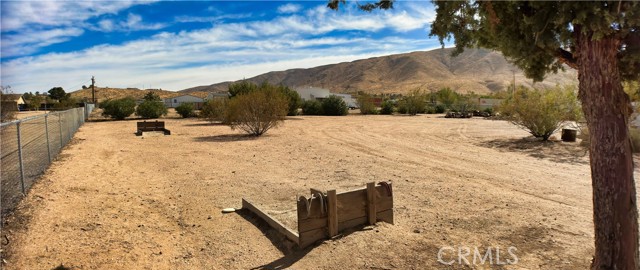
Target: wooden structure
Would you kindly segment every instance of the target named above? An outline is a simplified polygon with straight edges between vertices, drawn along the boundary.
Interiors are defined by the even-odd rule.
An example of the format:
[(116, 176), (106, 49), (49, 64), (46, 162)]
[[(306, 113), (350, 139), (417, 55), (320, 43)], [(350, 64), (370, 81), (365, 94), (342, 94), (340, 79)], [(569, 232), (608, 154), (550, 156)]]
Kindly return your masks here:
[(150, 122), (145, 121), (141, 122), (137, 122), (137, 130), (135, 134), (138, 136), (141, 136), (143, 132), (158, 131), (162, 131), (165, 135), (169, 135), (171, 134), (169, 130), (165, 128), (165, 122), (163, 121), (156, 121)]
[(393, 224), (393, 196), (391, 183), (382, 182), (377, 185), (373, 182), (367, 184), (366, 188), (339, 193), (334, 190), (330, 190), (325, 193), (316, 189), (311, 189), (311, 195), (309, 199), (303, 196), (297, 199), (298, 232), (293, 231), (261, 210), (245, 199), (242, 200), (243, 208), (252, 212), (265, 221), (272, 227), (303, 248), (308, 246), (322, 239), (332, 238), (347, 229), (364, 225), (374, 225), (378, 220)]

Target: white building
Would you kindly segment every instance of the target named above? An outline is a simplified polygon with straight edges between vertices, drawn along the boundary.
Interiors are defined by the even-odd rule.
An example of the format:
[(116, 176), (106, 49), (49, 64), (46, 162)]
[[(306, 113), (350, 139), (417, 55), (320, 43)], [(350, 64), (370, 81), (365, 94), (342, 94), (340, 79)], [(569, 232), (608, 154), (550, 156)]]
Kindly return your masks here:
[(342, 98), (345, 102), (348, 107), (351, 108), (356, 108), (358, 107), (356, 99), (353, 98), (351, 94), (333, 94), (335, 95)]
[(301, 87), (299, 88), (295, 88), (294, 90), (300, 95), (301, 99), (305, 101), (308, 100), (313, 100), (322, 99), (327, 97), (331, 95), (330, 91), (327, 89), (320, 88), (314, 87)]
[(164, 99), (165, 105), (168, 108), (174, 108), (184, 103), (192, 103), (196, 109), (200, 109), (203, 103), (204, 103), (204, 99), (202, 98), (190, 95), (180, 95), (182, 96), (178, 96)]

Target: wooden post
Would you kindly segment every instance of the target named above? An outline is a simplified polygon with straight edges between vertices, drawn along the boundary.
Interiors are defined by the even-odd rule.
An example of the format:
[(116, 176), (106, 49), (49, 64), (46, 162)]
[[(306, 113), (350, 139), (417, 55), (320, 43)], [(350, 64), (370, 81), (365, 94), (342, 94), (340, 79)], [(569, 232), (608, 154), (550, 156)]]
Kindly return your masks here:
[(368, 221), (369, 225), (374, 225), (376, 222), (377, 217), (376, 216), (376, 195), (375, 182), (370, 182), (372, 183), (367, 183), (367, 205)]
[(336, 190), (330, 190), (328, 191), (327, 192), (327, 198), (328, 214), (327, 218), (329, 237), (333, 237), (337, 235), (338, 233), (338, 224), (337, 201), (337, 197)]

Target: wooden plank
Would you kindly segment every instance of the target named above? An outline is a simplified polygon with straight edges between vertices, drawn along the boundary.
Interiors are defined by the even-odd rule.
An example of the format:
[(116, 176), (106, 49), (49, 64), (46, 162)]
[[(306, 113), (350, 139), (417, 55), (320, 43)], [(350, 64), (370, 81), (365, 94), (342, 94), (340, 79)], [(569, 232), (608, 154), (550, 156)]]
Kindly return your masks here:
[(378, 196), (377, 192), (375, 189), (375, 182), (370, 182), (372, 183), (367, 183), (366, 189), (367, 195), (367, 213), (368, 221), (369, 225), (374, 225), (376, 222), (376, 199)]
[(335, 190), (331, 190), (327, 192), (328, 213), (327, 214), (327, 222), (329, 237), (332, 237), (338, 234), (338, 210), (337, 195)]
[(366, 216), (366, 189), (360, 189), (342, 193), (337, 195), (338, 221), (340, 222)]
[(270, 226), (286, 236), (289, 240), (299, 243), (299, 238), (298, 233), (288, 228), (278, 221), (276, 220), (265, 212), (264, 212), (245, 199), (243, 197), (242, 202), (242, 208), (248, 210), (252, 212), (262, 219), (266, 221)]
[[(322, 208), (322, 204), (319, 199), (307, 199), (303, 196), (300, 196), (298, 200), (298, 221), (309, 218), (315, 218), (326, 217), (326, 212)], [(309, 204), (309, 208), (307, 208), (307, 203)]]
[(341, 231), (358, 226), (367, 224), (368, 220), (366, 216), (364, 216), (350, 220), (342, 221), (338, 224), (338, 228), (340, 232)]
[(390, 224), (394, 224), (393, 208), (388, 210), (382, 211), (381, 212), (377, 212), (377, 220), (385, 222)]
[(327, 232), (326, 228), (320, 228), (322, 229), (318, 229), (301, 233), (299, 239), (298, 246), (302, 248), (306, 247), (322, 239), (326, 239), (328, 235), (327, 236)]
[(321, 217), (323, 218), (311, 218), (303, 219), (298, 221), (298, 232), (300, 233), (309, 231), (322, 228), (327, 228), (328, 222), (327, 218), (325, 217)]

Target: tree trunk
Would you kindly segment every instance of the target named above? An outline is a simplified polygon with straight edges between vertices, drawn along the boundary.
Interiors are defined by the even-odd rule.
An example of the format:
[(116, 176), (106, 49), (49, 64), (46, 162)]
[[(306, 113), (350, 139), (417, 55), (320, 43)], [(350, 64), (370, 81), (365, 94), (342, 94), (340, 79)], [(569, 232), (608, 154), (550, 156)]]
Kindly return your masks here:
[(576, 31), (577, 39), (576, 47), (577, 51), (579, 82), (579, 97), (582, 102), (584, 114), (590, 131), (590, 157), (593, 193), (593, 213), (595, 232), (595, 255), (591, 269), (638, 269), (638, 215), (636, 203), (636, 193), (633, 172), (632, 150), (628, 132), (628, 124), (631, 107), (629, 97), (624, 93), (619, 72), (617, 54), (620, 43), (617, 39), (606, 37), (594, 41), (591, 34)]

